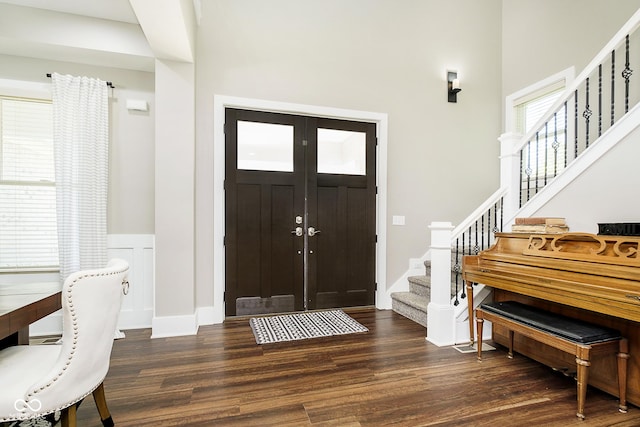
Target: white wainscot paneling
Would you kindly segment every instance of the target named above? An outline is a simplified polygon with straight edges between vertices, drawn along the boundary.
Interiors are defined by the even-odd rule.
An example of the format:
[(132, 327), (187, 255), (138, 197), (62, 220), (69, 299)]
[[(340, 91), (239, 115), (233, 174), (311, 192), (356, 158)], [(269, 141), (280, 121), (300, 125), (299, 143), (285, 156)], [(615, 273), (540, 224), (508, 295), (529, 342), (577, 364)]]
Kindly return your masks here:
[[(129, 235), (120, 234), (116, 235), (108, 235), (107, 241), (108, 247), (108, 258), (120, 258), (126, 260), (129, 264), (129, 293), (124, 297), (118, 324), (119, 330), (150, 328), (152, 324), (153, 310), (154, 268), (154, 235)], [(62, 333), (62, 321), (61, 310), (33, 323), (30, 327), (30, 336), (58, 335)]]
[(126, 260), (130, 265), (129, 278), (129, 292), (124, 298), (119, 320), (118, 327), (123, 330), (145, 328), (151, 327), (153, 314), (154, 266), (154, 235), (122, 235), (108, 235), (108, 258), (120, 258)]

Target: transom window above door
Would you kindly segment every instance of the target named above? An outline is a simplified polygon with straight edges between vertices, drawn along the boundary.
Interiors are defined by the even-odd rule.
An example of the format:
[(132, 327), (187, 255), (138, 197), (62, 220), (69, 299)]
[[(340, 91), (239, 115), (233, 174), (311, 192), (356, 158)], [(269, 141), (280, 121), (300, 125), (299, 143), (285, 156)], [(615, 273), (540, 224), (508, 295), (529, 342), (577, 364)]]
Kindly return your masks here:
[(294, 168), (294, 144), (293, 140), (294, 132), (293, 126), (280, 124), (245, 121), (237, 121), (237, 168), (243, 170), (251, 170), (293, 172)]
[(319, 128), (317, 132), (317, 172), (322, 173), (356, 175), (364, 176), (366, 173), (366, 133), (351, 131)]

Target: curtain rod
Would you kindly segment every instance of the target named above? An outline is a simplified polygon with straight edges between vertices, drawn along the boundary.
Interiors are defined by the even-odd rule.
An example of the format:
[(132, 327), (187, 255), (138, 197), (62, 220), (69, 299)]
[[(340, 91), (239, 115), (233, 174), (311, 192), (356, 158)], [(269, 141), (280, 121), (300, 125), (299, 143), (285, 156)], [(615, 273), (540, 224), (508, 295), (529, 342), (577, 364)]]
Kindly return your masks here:
[[(108, 81), (107, 80), (106, 85), (109, 87), (113, 89), (114, 87), (115, 86), (111, 83), (113, 82)], [(47, 72), (46, 77), (51, 78), (52, 74)]]

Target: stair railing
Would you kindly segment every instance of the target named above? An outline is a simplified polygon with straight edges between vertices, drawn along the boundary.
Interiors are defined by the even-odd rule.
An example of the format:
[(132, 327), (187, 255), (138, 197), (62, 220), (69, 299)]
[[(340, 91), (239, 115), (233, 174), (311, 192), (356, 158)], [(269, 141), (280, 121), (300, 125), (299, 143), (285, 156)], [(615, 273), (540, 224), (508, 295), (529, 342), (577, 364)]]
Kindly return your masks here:
[(461, 299), (466, 298), (465, 289), (462, 283), (462, 259), (464, 255), (474, 255), (492, 245), (495, 239), (495, 233), (502, 231), (504, 220), (504, 199), (507, 192), (507, 188), (501, 188), (492, 195), (459, 225), (452, 232), (452, 251), (451, 256), (454, 275), (452, 282), (454, 289), (453, 305), (458, 306)]
[(519, 152), (520, 166), (518, 208), (524, 205), (619, 120), (640, 100), (640, 90), (631, 91), (631, 86), (633, 73), (632, 61), (637, 68), (640, 61), (638, 51), (640, 44), (640, 9), (626, 23), (574, 81), (568, 84), (563, 94), (514, 147), (514, 152)]
[[(632, 91), (633, 64), (640, 63), (640, 50), (640, 8), (574, 80), (568, 83), (563, 94), (525, 135), (505, 134), (501, 136), (501, 187), (463, 221), (451, 231), (451, 265), (455, 275), (454, 281), (455, 295), (451, 301), (452, 306), (458, 306), (466, 296), (461, 277), (462, 256), (475, 254), (491, 246), (495, 239), (495, 233), (503, 230), (504, 224), (512, 221), (517, 211), (526, 204), (569, 165), (602, 136), (634, 106), (640, 101), (640, 90)], [(461, 307), (456, 309), (457, 314), (464, 312)]]

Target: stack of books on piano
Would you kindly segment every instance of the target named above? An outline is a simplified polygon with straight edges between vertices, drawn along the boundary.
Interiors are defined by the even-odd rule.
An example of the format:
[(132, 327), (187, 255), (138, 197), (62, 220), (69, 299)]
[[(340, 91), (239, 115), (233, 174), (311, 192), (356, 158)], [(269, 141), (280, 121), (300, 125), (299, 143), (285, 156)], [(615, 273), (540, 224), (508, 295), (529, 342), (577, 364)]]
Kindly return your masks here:
[(569, 231), (569, 227), (567, 226), (565, 218), (557, 217), (520, 217), (515, 218), (515, 222), (512, 226), (512, 232), (531, 233), (564, 233)]

